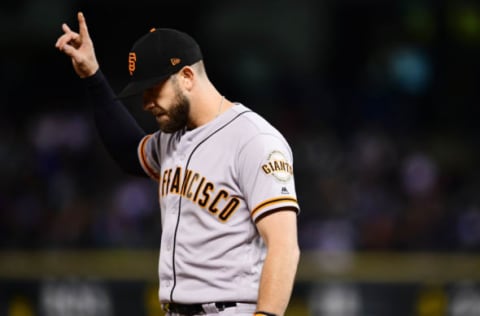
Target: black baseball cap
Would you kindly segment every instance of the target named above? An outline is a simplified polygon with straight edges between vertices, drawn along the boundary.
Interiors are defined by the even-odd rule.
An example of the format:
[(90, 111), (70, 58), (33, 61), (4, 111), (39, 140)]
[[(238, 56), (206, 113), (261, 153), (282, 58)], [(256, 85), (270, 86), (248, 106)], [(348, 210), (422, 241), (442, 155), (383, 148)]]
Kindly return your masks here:
[(118, 95), (119, 98), (124, 98), (140, 94), (147, 89), (161, 82), (187, 65), (191, 65), (202, 59), (202, 54), (199, 46), (195, 40), (187, 34), (178, 30), (167, 28), (152, 29), (152, 30), (138, 39), (133, 45), (128, 56), (128, 68), (130, 76), (130, 81), (124, 89)]

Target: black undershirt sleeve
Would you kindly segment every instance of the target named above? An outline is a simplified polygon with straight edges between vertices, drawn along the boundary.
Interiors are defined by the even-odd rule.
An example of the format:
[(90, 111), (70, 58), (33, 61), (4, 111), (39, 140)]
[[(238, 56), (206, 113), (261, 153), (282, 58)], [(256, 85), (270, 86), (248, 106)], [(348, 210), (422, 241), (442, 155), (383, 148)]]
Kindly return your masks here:
[(132, 175), (147, 176), (143, 170), (139, 162), (137, 152), (137, 147), (140, 141), (146, 134), (126, 108), (116, 96), (101, 70), (98, 70), (93, 76), (83, 79), (86, 85), (89, 98), (92, 105), (95, 125), (101, 140), (109, 154), (124, 171)]

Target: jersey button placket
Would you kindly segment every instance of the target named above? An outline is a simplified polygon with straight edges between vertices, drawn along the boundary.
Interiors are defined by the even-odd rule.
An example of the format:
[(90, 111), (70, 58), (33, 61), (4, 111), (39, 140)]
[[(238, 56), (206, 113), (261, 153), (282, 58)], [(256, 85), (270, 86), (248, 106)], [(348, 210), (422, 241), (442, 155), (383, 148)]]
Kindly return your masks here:
[(185, 162), (185, 161), (187, 157), (186, 153), (191, 143), (191, 139), (190, 138), (186, 138), (184, 143), (179, 153), (179, 157), (180, 161)]
[(170, 213), (172, 214), (176, 214), (178, 210), (179, 206), (179, 201), (180, 197), (179, 196), (176, 200), (176, 201), (170, 208)]
[[(172, 235), (169, 235), (167, 239), (167, 251), (172, 251), (173, 247), (174, 239)], [(178, 211), (180, 201), (180, 197), (179, 197), (174, 204), (170, 209), (170, 211), (172, 214), (172, 215), (177, 213)]]

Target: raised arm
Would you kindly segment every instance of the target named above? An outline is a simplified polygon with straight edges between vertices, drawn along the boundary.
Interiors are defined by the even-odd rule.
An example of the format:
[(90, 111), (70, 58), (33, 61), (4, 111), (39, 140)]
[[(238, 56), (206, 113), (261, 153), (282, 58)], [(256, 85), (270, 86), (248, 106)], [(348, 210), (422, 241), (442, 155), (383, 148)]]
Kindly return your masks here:
[(62, 29), (64, 33), (58, 38), (55, 47), (70, 57), (74, 69), (77, 74), (83, 81), (86, 86), (93, 108), (95, 124), (100, 137), (104, 145), (111, 156), (124, 171), (134, 175), (146, 176), (138, 160), (137, 153), (137, 147), (140, 141), (145, 135), (145, 133), (118, 98), (116, 98), (115, 94), (101, 71), (96, 56), (93, 43), (89, 34), (85, 18), (80, 11), (77, 15), (79, 28), (79, 32), (74, 32), (66, 23), (62, 24)]

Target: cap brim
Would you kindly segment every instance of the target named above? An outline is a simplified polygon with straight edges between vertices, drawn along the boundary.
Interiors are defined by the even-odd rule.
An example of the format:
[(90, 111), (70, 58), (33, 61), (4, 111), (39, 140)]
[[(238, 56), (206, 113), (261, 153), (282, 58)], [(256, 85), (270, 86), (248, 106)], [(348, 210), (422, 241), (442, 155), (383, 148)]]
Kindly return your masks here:
[(142, 94), (144, 91), (159, 83), (160, 83), (166, 79), (171, 75), (168, 74), (163, 76), (141, 81), (130, 82), (118, 95), (117, 98), (121, 99), (130, 97)]

